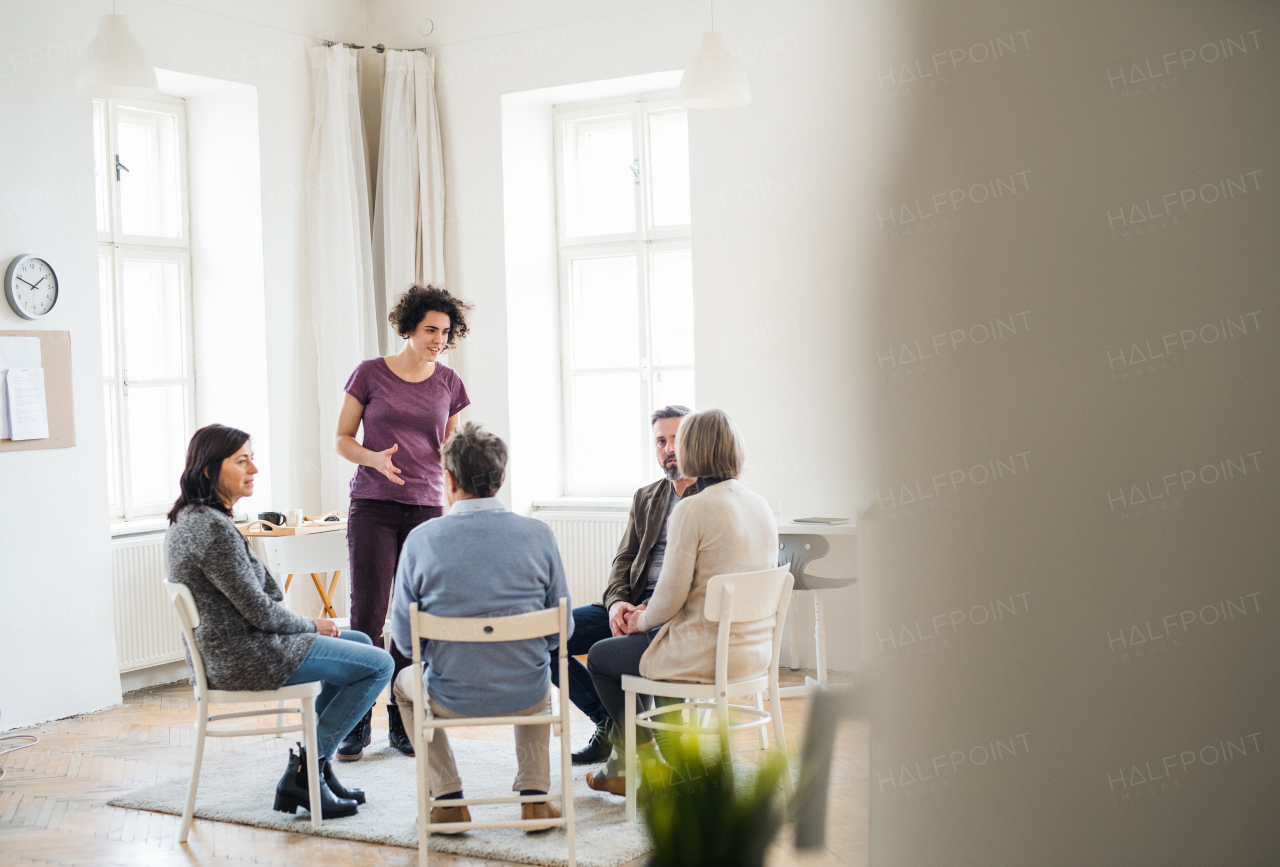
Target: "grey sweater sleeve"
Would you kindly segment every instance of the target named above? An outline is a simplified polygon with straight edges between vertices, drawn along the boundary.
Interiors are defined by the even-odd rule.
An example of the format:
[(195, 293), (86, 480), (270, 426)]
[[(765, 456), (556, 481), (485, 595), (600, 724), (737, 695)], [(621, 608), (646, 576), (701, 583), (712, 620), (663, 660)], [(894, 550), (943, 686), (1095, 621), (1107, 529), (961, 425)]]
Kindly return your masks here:
[[(396, 648), (405, 656), (412, 658), (412, 629), (410, 621), (410, 612), (419, 607), (420, 589), (417, 585), (416, 568), (416, 555), (417, 545), (409, 546), (406, 541), (400, 556), (394, 584), (394, 595), (391, 608), (392, 636)], [(422, 651), (424, 663), (429, 661), (425, 645)]]
[(200, 559), (201, 569), (206, 577), (232, 604), (249, 623), (265, 632), (284, 634), (316, 632), (314, 621), (294, 613), (270, 597), (255, 579), (255, 568), (244, 539), (227, 518), (218, 519), (211, 512), (208, 538)]

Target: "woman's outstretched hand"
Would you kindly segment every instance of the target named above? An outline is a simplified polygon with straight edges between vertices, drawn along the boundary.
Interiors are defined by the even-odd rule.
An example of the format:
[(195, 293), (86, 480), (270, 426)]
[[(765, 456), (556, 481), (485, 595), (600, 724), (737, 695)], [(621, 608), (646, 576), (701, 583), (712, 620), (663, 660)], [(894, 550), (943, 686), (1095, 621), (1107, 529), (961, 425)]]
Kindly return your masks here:
[(339, 637), (340, 631), (338, 627), (334, 621), (327, 619), (314, 619), (316, 626), (316, 630), (319, 635), (333, 637)]
[(378, 462), (375, 468), (396, 484), (403, 485), (406, 483), (398, 477), (402, 470), (395, 467), (392, 461), (391, 456), (398, 451), (398, 444), (393, 444), (393, 446), (385, 450), (376, 453), (378, 456)]

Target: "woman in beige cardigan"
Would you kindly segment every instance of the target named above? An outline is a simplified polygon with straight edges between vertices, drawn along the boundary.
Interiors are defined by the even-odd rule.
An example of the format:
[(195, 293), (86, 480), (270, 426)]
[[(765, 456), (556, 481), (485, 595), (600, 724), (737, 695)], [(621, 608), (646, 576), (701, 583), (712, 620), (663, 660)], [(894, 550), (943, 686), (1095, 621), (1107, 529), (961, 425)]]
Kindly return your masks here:
[[(722, 574), (762, 570), (778, 566), (778, 538), (775, 518), (766, 500), (737, 481), (744, 461), (744, 449), (736, 427), (724, 412), (714, 409), (686, 416), (679, 428), (676, 444), (678, 464), (682, 477), (698, 479), (674, 508), (669, 521), (667, 551), (653, 597), (626, 616), (627, 635), (598, 642), (589, 652), (588, 665), (602, 703), (620, 732), (624, 722), (625, 696), (620, 683), (623, 675), (638, 675), (655, 680), (714, 683), (718, 625), (703, 617), (706, 587), (712, 577)], [(773, 617), (731, 626), (728, 676), (735, 681), (765, 674), (771, 660)], [(587, 774), (589, 787), (624, 795), (623, 777)], [(649, 729), (638, 730), (642, 763), (660, 761)]]

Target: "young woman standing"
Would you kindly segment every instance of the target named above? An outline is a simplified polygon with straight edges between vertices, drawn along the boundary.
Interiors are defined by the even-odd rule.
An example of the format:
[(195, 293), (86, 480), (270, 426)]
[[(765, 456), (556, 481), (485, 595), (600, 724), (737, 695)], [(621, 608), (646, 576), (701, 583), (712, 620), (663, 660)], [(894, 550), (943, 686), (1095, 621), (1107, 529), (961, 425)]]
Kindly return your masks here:
[[(421, 523), (442, 515), (444, 503), (440, 448), (458, 423), (458, 415), (470, 402), (459, 375), (436, 359), (468, 332), (465, 314), (471, 307), (438, 287), (415, 285), (402, 295), (388, 317), (406, 343), (398, 354), (366, 360), (357, 367), (346, 385), (336, 433), (335, 450), (344, 458), (359, 465), (351, 482), (348, 530), (352, 628), (376, 638), (382, 634), (399, 554), (409, 532)], [(371, 710), (355, 726), (336, 750), (339, 760), (358, 761), (371, 738)], [(404, 730), (399, 713), (389, 712), (389, 742), (407, 756), (413, 754), (412, 740)], [(392, 648), (396, 674), (411, 663), (400, 648)], [(363, 443), (355, 438), (363, 422)]]

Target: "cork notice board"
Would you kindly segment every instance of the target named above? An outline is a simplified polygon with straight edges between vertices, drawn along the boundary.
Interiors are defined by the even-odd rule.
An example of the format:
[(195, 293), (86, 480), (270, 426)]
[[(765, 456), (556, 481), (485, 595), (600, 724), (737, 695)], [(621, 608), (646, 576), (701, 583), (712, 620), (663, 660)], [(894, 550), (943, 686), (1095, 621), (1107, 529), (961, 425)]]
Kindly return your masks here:
[(9, 451), (66, 448), (75, 446), (75, 435), (72, 376), (71, 340), (69, 331), (48, 331), (18, 330), (14, 331), (0, 331), (0, 337), (38, 337), (40, 341), (41, 365), (44, 370), (44, 375), (49, 431), (49, 437), (44, 439), (14, 441), (0, 438), (0, 452)]

